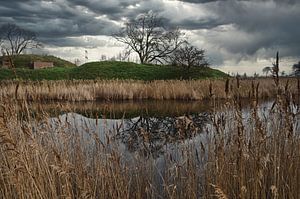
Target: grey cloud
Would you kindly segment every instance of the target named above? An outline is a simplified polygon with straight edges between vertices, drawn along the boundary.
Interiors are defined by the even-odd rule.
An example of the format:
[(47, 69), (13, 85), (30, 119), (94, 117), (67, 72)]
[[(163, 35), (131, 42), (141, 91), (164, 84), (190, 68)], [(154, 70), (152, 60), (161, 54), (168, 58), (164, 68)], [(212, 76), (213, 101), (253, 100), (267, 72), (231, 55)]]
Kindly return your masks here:
[(178, 0), (182, 2), (193, 3), (197, 4), (198, 3), (202, 4), (203, 3), (215, 2), (217, 0)]
[(129, 5), (134, 5), (140, 1), (136, 0), (120, 0), (122, 1), (116, 0), (100, 0), (102, 1), (96, 0), (85, 0), (87, 1), (79, 0), (69, 0), (70, 3), (74, 5), (80, 5), (85, 7), (97, 13), (107, 14), (109, 15), (113, 15), (116, 13), (120, 13), (124, 11)]
[(57, 2), (32, 0), (26, 1), (19, 1), (9, 4), (5, 3), (0, 5), (0, 10), (1, 14), (0, 21), (0, 25), (7, 23), (15, 23), (24, 28), (26, 28), (36, 32), (41, 37), (43, 42), (51, 42), (55, 38), (86, 35), (110, 35), (118, 29), (118, 26), (110, 20), (103, 18), (95, 18), (99, 15), (84, 10), (78, 5), (71, 4), (67, 1), (61, 1)]
[(240, 43), (234, 47), (230, 47), (229, 42), (233, 45), (235, 44), (234, 34), (231, 41), (229, 41), (224, 47), (233, 52), (234, 53), (242, 50), (247, 49), (246, 54), (251, 56), (261, 48), (270, 48), (275, 47), (279, 49), (282, 48), (289, 48), (294, 55), (300, 55), (300, 50), (299, 45), (293, 45), (300, 43), (300, 38), (296, 35), (300, 35), (300, 28), (297, 24), (300, 17), (300, 4), (293, 5), (279, 6), (272, 3), (267, 4), (255, 3), (235, 2), (233, 1), (229, 3), (218, 2), (211, 11), (219, 15), (219, 19), (223, 21), (224, 24), (234, 24), (238, 31), (246, 33), (250, 36), (254, 36), (247, 40), (246, 46), (242, 46), (243, 43)]
[(53, 45), (59, 47), (74, 47), (72, 46), (87, 48), (107, 47), (114, 47), (116, 46), (115, 42), (109, 41), (108, 38), (98, 39), (100, 38), (88, 37), (69, 37), (65, 38), (55, 38), (51, 39), (51, 40), (47, 38), (46, 40)]
[(168, 26), (173, 26), (182, 28), (188, 30), (208, 29), (211, 29), (217, 27), (221, 25), (223, 25), (223, 23), (216, 19), (210, 18), (209, 17), (205, 19), (196, 19), (198, 20), (192, 19), (185, 19), (179, 22), (175, 22), (175, 23), (170, 21), (169, 19), (165, 19), (166, 23), (168, 23)]
[[(296, 57), (300, 58), (300, 39), (298, 35), (300, 34), (300, 27), (297, 25), (300, 17), (300, 4), (293, 1), (285, 1), (286, 5), (273, 1), (235, 1), (217, 1), (199, 5), (211, 14), (213, 18), (208, 16), (201, 19), (190, 19), (177, 22), (178, 26), (185, 27), (191, 30), (207, 29), (206, 33), (199, 31), (200, 35), (205, 38), (205, 42), (210, 50), (214, 52), (217, 50), (226, 54), (227, 58), (232, 57), (237, 61), (246, 59), (267, 58), (273, 57), (274, 53), (279, 50), (282, 57)], [(218, 63), (221, 61), (218, 58)]]
[[(11, 2), (0, 0), (0, 25), (7, 23), (15, 23), (20, 26), (31, 30), (37, 33), (41, 37), (43, 42), (48, 42), (53, 44), (54, 39), (73, 36), (90, 35), (111, 35), (119, 30), (119, 25), (113, 21), (120, 21), (121, 18), (132, 18), (142, 13), (152, 10), (158, 11), (162, 9), (163, 3), (159, 0), (142, 1), (138, 0), (85, 0), (50, 0), (46, 1), (34, 0), (27, 0), (23, 1), (19, 0)], [(131, 5), (134, 9), (128, 9)]]
[[(152, 10), (158, 13), (163, 17), (167, 25), (176, 26), (189, 31), (206, 30), (205, 34), (201, 35), (204, 39), (204, 43), (210, 48), (211, 54), (215, 57), (219, 57), (216, 62), (219, 64), (229, 56), (236, 56), (237, 59), (255, 56), (269, 57), (273, 51), (280, 50), (284, 56), (300, 57), (300, 26), (298, 25), (300, 16), (300, 2), (296, 0), (251, 0), (246, 1), (236, 0), (181, 0), (181, 4), (187, 5), (195, 9), (199, 8), (199, 12), (205, 10), (206, 14), (187, 17), (180, 17), (175, 14), (172, 15), (174, 8), (169, 3), (179, 3), (178, 1), (172, 0), (167, 1), (159, 0), (50, 0), (13, 0), (15, 1), (0, 0), (0, 26), (8, 22), (17, 24), (36, 32), (42, 41), (51, 45), (62, 46), (94, 47), (97, 45), (108, 45), (99, 41), (85, 41), (73, 39), (86, 35), (110, 35), (118, 30), (121, 19), (131, 19), (142, 13)], [(178, 12), (184, 16), (187, 11), (183, 9)], [(231, 30), (223, 29), (221, 27), (232, 26)]]
[[(297, 0), (235, 0), (237, 1), (241, 1), (258, 2), (268, 2), (273, 1), (280, 4), (294, 4), (298, 2)], [(200, 4), (212, 2), (229, 2), (234, 0), (174, 0), (177, 1), (185, 2), (189, 3)]]

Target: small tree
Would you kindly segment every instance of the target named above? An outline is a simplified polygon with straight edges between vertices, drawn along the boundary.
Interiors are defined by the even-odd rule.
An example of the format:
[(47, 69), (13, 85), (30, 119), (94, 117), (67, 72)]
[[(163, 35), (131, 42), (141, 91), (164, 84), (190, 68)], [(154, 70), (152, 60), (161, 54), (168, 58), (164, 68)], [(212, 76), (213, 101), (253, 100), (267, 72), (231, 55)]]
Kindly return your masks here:
[[(4, 42), (3, 36), (0, 34), (0, 50), (3, 57), (5, 54), (6, 54), (3, 46), (2, 45)], [(1, 33), (1, 28), (0, 31)]]
[(114, 35), (117, 40), (127, 45), (127, 50), (129, 55), (132, 51), (137, 53), (141, 64), (158, 62), (162, 64), (167, 61), (168, 56), (172, 54), (184, 42), (181, 38), (182, 34), (178, 29), (172, 29), (164, 27), (161, 19), (157, 15), (151, 12), (137, 16), (134, 20), (128, 21), (118, 34)]
[(259, 76), (259, 74), (255, 72), (253, 75), (254, 78), (258, 78)]
[(171, 64), (188, 68), (193, 67), (205, 67), (209, 65), (206, 59), (205, 58), (205, 50), (201, 49), (198, 49), (198, 48), (187, 43), (186, 44), (181, 46), (181, 47), (174, 51), (174, 53), (170, 56), (170, 60)]
[(296, 76), (300, 76), (300, 60), (299, 62), (293, 65), (293, 69), (294, 73)]
[(107, 60), (107, 56), (103, 54), (102, 53), (100, 61), (101, 60), (102, 61), (106, 61)]
[(3, 43), (3, 39), (1, 38), (1, 34), (0, 37), (0, 46), (1, 52), (3, 52), (2, 43)]
[(264, 74), (265, 72), (266, 78), (270, 72), (271, 74), (272, 72), (272, 67), (264, 67), (262, 71)]
[(37, 41), (36, 35), (33, 31), (26, 30), (14, 24), (4, 24), (0, 29), (0, 38), (2, 38), (2, 43), (1, 47), (9, 58), (11, 63), (11, 66), (13, 66), (13, 59), (15, 55), (19, 55), (26, 49), (36, 48), (42, 45)]

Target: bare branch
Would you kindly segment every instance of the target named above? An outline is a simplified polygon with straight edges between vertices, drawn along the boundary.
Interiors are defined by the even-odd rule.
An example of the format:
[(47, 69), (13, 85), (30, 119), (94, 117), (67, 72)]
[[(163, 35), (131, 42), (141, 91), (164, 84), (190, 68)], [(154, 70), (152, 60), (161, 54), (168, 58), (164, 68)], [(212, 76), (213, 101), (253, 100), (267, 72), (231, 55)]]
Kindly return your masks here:
[(30, 49), (40, 47), (41, 45), (37, 40), (36, 35), (34, 32), (20, 28), (20, 27), (14, 24), (4, 24), (0, 29), (0, 38), (2, 38), (2, 47), (12, 56), (21, 54), (25, 49)]
[(18, 26), (14, 24), (6, 24), (0, 27), (0, 45), (2, 54), (7, 56), (10, 61), (10, 64), (12, 68), (14, 68), (14, 64), (13, 62), (14, 56), (19, 55), (26, 49), (29, 49), (41, 47), (41, 44), (37, 41), (35, 33), (28, 30), (23, 29)]
[(199, 49), (194, 46), (191, 45), (187, 43), (186, 44), (177, 49), (174, 53), (170, 55), (170, 64), (181, 66), (188, 68), (193, 67), (205, 67), (209, 65), (206, 59), (205, 58), (205, 52), (203, 49)]
[(178, 29), (173, 30), (171, 29), (166, 29), (162, 24), (162, 19), (158, 18), (156, 14), (149, 12), (150, 13), (139, 15), (137, 18), (126, 23), (124, 28), (120, 32), (114, 36), (118, 41), (123, 43), (129, 47), (132, 51), (138, 54), (141, 63), (151, 63), (155, 61), (162, 63), (165, 61), (166, 57), (175, 51), (184, 42), (181, 38), (182, 34)]

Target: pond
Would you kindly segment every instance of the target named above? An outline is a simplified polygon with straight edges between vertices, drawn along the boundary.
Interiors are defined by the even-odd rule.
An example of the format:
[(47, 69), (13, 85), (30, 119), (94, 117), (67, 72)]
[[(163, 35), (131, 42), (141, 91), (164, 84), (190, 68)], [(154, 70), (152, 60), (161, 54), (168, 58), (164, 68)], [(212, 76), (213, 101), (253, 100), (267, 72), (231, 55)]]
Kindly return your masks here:
[[(80, 136), (88, 149), (92, 149), (96, 143), (95, 138), (104, 145), (109, 144), (109, 149), (113, 146), (129, 160), (136, 154), (142, 157), (146, 158), (150, 157), (156, 159), (165, 153), (170, 153), (175, 156), (179, 156), (173, 153), (180, 152), (182, 148), (192, 146), (198, 148), (205, 148), (208, 141), (213, 131), (212, 118), (218, 115), (221, 117), (234, 117), (234, 112), (230, 109), (223, 107), (224, 101), (213, 103), (205, 101), (188, 102), (184, 101), (141, 101), (139, 102), (127, 101), (118, 103), (98, 102), (74, 103), (63, 103), (31, 104), (30, 106), (34, 113), (42, 106), (44, 111), (48, 113), (48, 119), (37, 126), (38, 131), (45, 127), (43, 131), (58, 132), (62, 131), (66, 134)], [(245, 122), (250, 115), (250, 102), (246, 100), (242, 102), (242, 113)], [(263, 113), (272, 106), (272, 101), (259, 103), (259, 111)]]
[[(166, 183), (170, 186), (176, 185), (178, 193), (184, 190), (189, 179), (196, 183), (197, 196), (201, 197), (207, 187), (205, 187), (206, 181), (212, 181), (208, 175), (213, 176), (206, 168), (214, 168), (222, 172), (222, 168), (213, 166), (218, 165), (218, 159), (222, 160), (223, 154), (228, 153), (228, 162), (222, 164), (228, 167), (234, 166), (239, 158), (254, 156), (249, 161), (256, 158), (254, 151), (258, 149), (252, 144), (261, 140), (265, 140), (265, 147), (271, 147), (275, 144), (267, 145), (274, 140), (284, 140), (289, 126), (287, 122), (291, 122), (293, 137), (298, 138), (300, 130), (298, 106), (290, 106), (283, 110), (281, 106), (274, 104), (274, 100), (261, 102), (253, 106), (254, 101), (245, 100), (238, 103), (222, 101), (214, 102), (197, 101), (193, 102), (179, 101), (146, 101), (104, 102), (31, 104), (30, 108), (34, 114), (43, 111), (45, 115), (44, 119), (38, 119), (34, 126), (35, 132), (45, 133), (40, 138), (40, 143), (49, 143), (49, 139), (54, 141), (49, 144), (58, 151), (66, 153), (65, 157), (75, 166), (78, 162), (79, 153), (88, 171), (92, 173), (101, 165), (116, 174), (118, 168), (137, 182), (147, 178), (143, 183), (149, 182), (155, 193), (163, 197), (166, 192)], [(242, 155), (238, 156), (240, 142), (243, 142)], [(268, 157), (269, 151), (265, 150), (265, 156)], [(283, 128), (285, 133), (280, 134)]]
[(92, 134), (97, 135), (102, 143), (106, 143), (108, 138), (118, 140), (118, 144), (124, 146), (128, 152), (138, 152), (147, 156), (151, 155), (157, 158), (164, 150), (165, 146), (191, 139), (195, 139), (195, 136), (199, 135), (210, 122), (210, 115), (214, 110), (213, 106), (208, 102), (195, 102), (173, 101), (164, 102), (158, 101), (148, 101), (134, 102), (133, 101), (118, 103), (105, 103), (101, 102), (95, 103), (88, 102), (84, 103), (46, 104), (31, 104), (32, 111), (38, 111), (40, 105), (49, 115), (47, 127), (50, 127), (51, 131), (58, 131), (62, 130), (69, 133), (76, 133), (80, 134), (86, 139)]

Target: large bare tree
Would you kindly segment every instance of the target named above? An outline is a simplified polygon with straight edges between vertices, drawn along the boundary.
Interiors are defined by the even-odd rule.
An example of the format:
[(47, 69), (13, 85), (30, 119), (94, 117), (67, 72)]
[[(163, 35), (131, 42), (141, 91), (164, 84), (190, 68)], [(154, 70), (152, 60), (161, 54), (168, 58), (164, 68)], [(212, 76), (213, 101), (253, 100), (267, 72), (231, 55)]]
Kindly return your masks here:
[(26, 49), (30, 49), (39, 47), (41, 45), (37, 40), (36, 34), (33, 32), (22, 28), (14, 24), (6, 24), (0, 27), (0, 38), (2, 38), (2, 45), (0, 41), (2, 50), (4, 51), (6, 55), (10, 58), (11, 62), (12, 66), (13, 65), (13, 61), (12, 61), (14, 56), (19, 55)]
[(154, 62), (165, 63), (169, 55), (173, 53), (179, 46), (185, 42), (182, 38), (182, 34), (179, 29), (175, 29), (169, 28), (164, 27), (161, 19), (154, 12), (148, 12), (150, 13), (138, 15), (134, 20), (128, 21), (118, 34), (114, 35), (117, 40), (127, 45), (127, 48), (130, 53), (134, 52), (138, 54), (140, 62), (143, 63), (152, 63)]
[(209, 65), (205, 57), (205, 50), (201, 49), (196, 48), (198, 47), (193, 46), (188, 43), (185, 44), (180, 47), (181, 48), (176, 49), (172, 55), (170, 55), (170, 63), (174, 65), (181, 66), (188, 68), (193, 67), (206, 67)]

